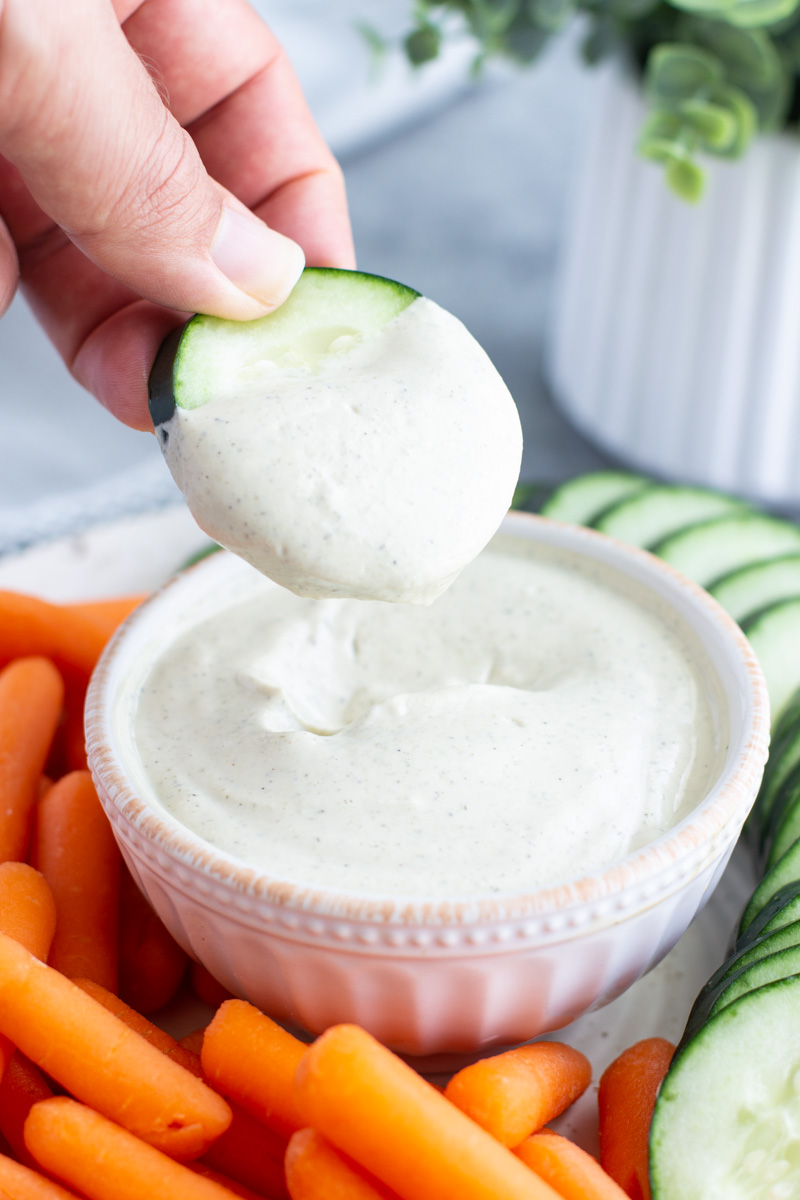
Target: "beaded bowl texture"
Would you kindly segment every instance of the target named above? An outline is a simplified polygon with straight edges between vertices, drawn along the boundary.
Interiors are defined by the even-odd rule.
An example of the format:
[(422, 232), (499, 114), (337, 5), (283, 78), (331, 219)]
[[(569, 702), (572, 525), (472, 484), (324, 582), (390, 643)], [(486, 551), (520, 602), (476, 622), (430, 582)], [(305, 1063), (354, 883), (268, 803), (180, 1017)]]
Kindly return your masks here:
[(723, 871), (757, 791), (766, 758), (769, 734), (768, 698), (759, 665), (739, 628), (705, 592), (647, 553), (587, 530), (512, 512), (503, 525), (504, 532), (597, 559), (655, 592), (688, 626), (703, 644), (723, 697), (728, 750), (716, 781), (690, 815), (661, 837), (601, 871), (522, 894), (430, 900), (342, 893), (289, 881), (226, 854), (185, 828), (160, 805), (157, 796), (131, 779), (131, 712), (115, 702), (129, 673), (156, 657), (189, 604), (227, 585), (240, 565), (227, 555), (216, 555), (172, 580), (129, 618), (105, 651), (91, 683), (85, 712), (89, 766), (125, 859), (141, 889), (178, 942), (230, 990), (285, 1023), (316, 1033), (341, 1020), (360, 1024), (389, 1046), (409, 1055), (465, 1054), (532, 1039), (612, 1000), (663, 958), (707, 899)]

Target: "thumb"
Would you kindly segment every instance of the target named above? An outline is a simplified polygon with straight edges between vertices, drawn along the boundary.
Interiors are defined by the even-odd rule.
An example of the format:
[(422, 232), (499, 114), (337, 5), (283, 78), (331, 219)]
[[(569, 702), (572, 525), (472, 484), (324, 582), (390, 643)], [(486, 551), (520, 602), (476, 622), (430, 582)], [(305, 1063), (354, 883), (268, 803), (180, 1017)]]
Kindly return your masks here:
[(170, 114), (142, 63), (128, 44), (108, 0), (71, 0), (67, 5), (45, 0), (4, 0), (0, 30), (0, 153), (15, 163), (36, 202), (101, 269), (147, 299), (178, 309), (247, 320), (269, 312), (287, 297), (303, 268), (303, 253), (296, 243), (272, 230), (209, 176), (191, 139)]

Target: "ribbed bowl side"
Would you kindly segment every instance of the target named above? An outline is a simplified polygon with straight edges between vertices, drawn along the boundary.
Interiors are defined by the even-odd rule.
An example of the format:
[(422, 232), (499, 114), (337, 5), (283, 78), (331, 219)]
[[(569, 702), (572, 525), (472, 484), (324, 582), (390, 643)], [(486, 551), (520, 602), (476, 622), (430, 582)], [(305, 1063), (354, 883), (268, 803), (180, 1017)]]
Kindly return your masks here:
[(706, 160), (707, 192), (696, 206), (681, 201), (668, 190), (661, 169), (641, 159), (634, 148), (646, 109), (635, 81), (617, 69), (603, 71), (574, 209), (566, 232), (550, 353), (550, 371), (556, 400), (578, 427), (606, 449), (640, 470), (737, 492), (774, 504), (798, 503), (800, 495), (800, 148), (790, 136), (758, 137), (741, 163)]

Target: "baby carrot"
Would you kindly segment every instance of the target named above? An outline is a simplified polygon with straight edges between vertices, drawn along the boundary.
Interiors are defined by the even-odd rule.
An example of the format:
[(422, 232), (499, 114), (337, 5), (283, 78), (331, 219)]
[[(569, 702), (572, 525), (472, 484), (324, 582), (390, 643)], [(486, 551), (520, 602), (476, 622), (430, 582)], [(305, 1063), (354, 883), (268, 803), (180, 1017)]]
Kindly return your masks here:
[(66, 685), (63, 720), (59, 733), (60, 748), (63, 756), (61, 775), (71, 771), (87, 770), (87, 760), (84, 725), (84, 715), (86, 692), (85, 682), (67, 678)]
[(306, 1052), (298, 1068), (295, 1087), (297, 1102), (306, 1122), (406, 1200), (555, 1200), (558, 1194), (513, 1155), (363, 1029), (342, 1024), (326, 1031)]
[(161, 1053), (58, 972), (40, 962), (16, 942), (0, 934), (0, 1031), (69, 1092), (125, 1126), (138, 1136), (178, 1158), (198, 1157), (231, 1121), (230, 1107), (200, 1080)]
[(222, 985), (214, 977), (203, 965), (193, 961), (190, 965), (190, 980), (192, 989), (197, 997), (215, 1009), (227, 1000), (234, 998), (230, 992)]
[(599, 1113), (600, 1161), (605, 1170), (632, 1200), (649, 1200), (648, 1137), (653, 1110), (660, 1085), (668, 1069), (675, 1047), (663, 1038), (649, 1038), (634, 1044), (613, 1061), (601, 1077), (598, 1097)]
[[(35, 1162), (25, 1146), (23, 1134), (24, 1123), (30, 1109), (34, 1103), (50, 1097), (53, 1093), (38, 1068), (17, 1051), (13, 1055), (0, 1082), (0, 1131), (14, 1156), (20, 1161), (31, 1167), (36, 1167)], [(0, 1185), (0, 1196), (2, 1196), (2, 1185)]]
[(34, 1105), (25, 1123), (25, 1137), (28, 1148), (40, 1165), (92, 1200), (205, 1200), (232, 1200), (234, 1193), (211, 1180), (196, 1174), (93, 1110), (65, 1096), (59, 1096)]
[(186, 970), (187, 956), (168, 931), (140, 891), (127, 868), (123, 868), (120, 884), (119, 936), (119, 995), (135, 1010), (142, 1013), (152, 1012), (162, 1007), (172, 998), (180, 985)]
[(515, 1152), (520, 1159), (555, 1189), (564, 1200), (625, 1200), (625, 1194), (603, 1169), (596, 1159), (574, 1143), (549, 1129), (545, 1129), (529, 1137), (516, 1148)]
[[(0, 931), (15, 939), (40, 959), (46, 959), (48, 954), (55, 930), (56, 918), (55, 902), (50, 889), (42, 875), (25, 863), (17, 862), (0, 863)], [(0, 1033), (0, 1080), (6, 1070), (14, 1052), (13, 1043)]]
[(506, 1146), (513, 1147), (561, 1113), (585, 1091), (591, 1081), (591, 1065), (583, 1054), (569, 1046), (555, 1042), (538, 1042), (472, 1063), (452, 1077), (444, 1091), (447, 1098)]
[(269, 1196), (285, 1194), (283, 1160), (286, 1144), (285, 1140), (234, 1101), (229, 1099), (232, 1115), (231, 1126), (207, 1149), (202, 1161), (211, 1167), (258, 1191), (263, 1191)]
[(93, 979), (112, 992), (117, 988), (117, 938), (121, 857), (108, 820), (103, 810), (88, 771), (75, 771), (59, 780), (38, 804), (36, 856), (39, 868), (52, 889), (58, 914), (56, 931), (48, 960), (51, 966), (70, 977), (78, 976)]
[(307, 1047), (246, 1001), (230, 1000), (222, 1004), (205, 1033), (201, 1057), (206, 1077), (212, 1086), (236, 1101), (270, 1127), (287, 1136), (304, 1124), (295, 1104), (293, 1085), (295, 1073)]
[(76, 1200), (74, 1193), (47, 1179), (38, 1172), (7, 1157), (0, 1154), (0, 1196), (5, 1200)]
[(0, 865), (0, 931), (18, 941), (39, 959), (46, 960), (51, 946), (56, 925), (56, 906), (51, 889), (41, 873), (22, 862), (6, 862)]
[(390, 1200), (393, 1195), (386, 1187), (339, 1151), (314, 1129), (306, 1128), (295, 1133), (290, 1140), (285, 1159), (286, 1180), (291, 1200)]
[(112, 992), (92, 980), (80, 978), (74, 978), (73, 982), (110, 1012), (161, 1052), (171, 1058), (197, 1077), (203, 1075), (199, 1055), (184, 1048), (177, 1040), (130, 1007)]
[(179, 1044), (186, 1049), (199, 1056), (201, 1054), (205, 1031), (206, 1026), (202, 1026), (179, 1039)]
[(106, 639), (110, 638), (122, 622), (147, 598), (147, 592), (70, 605), (66, 606), (71, 614), (89, 620), (103, 634)]
[(53, 663), (43, 658), (19, 658), (0, 672), (0, 862), (12, 860), (24, 861), (28, 843), (31, 811), (36, 801), (38, 787), (62, 707), (64, 688), (61, 676)]
[(86, 678), (90, 675), (108, 638), (108, 633), (88, 617), (63, 605), (53, 604), (36, 597), (9, 591), (0, 591), (0, 662), (31, 656), (42, 656), (53, 659), (58, 667), (64, 667)]
[(289, 1200), (282, 1169), (278, 1169), (280, 1176), (277, 1190), (271, 1189), (270, 1182), (263, 1182), (261, 1191), (257, 1192), (220, 1172), (212, 1169), (203, 1162), (195, 1161), (188, 1165), (190, 1170), (196, 1174), (220, 1184), (242, 1200)]
[[(282, 1195), (283, 1179), (282, 1162), (286, 1144), (283, 1139), (234, 1102), (229, 1102), (232, 1114), (231, 1125), (210, 1146), (203, 1159), (206, 1163), (255, 1190), (263, 1191), (268, 1195)], [(199, 1055), (189, 1050), (104, 988), (90, 981), (78, 979), (74, 982), (137, 1033), (146, 1038), (153, 1046), (198, 1077), (202, 1077), (202, 1067)]]

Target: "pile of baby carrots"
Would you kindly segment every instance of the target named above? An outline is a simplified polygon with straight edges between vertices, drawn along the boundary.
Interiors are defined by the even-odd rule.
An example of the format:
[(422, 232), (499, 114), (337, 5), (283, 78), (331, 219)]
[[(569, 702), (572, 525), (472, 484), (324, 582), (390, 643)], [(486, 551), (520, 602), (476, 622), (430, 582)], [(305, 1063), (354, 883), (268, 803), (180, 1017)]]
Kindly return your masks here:
[(59, 605), (0, 591), (0, 1196), (16, 1200), (230, 1200), (232, 1196), (284, 1200), (638, 1200), (648, 1198), (647, 1138), (653, 1103), (674, 1047), (657, 1037), (631, 1047), (605, 1071), (599, 1086), (600, 1162), (546, 1126), (587, 1090), (592, 1067), (582, 1053), (558, 1042), (539, 1042), (482, 1060), (456, 1073), (442, 1092), (357, 1026), (337, 1025), (307, 1046), (245, 1001), (233, 999), (196, 963), (189, 967), (192, 987), (218, 1010), (209, 1026), (177, 1042), (146, 1017), (171, 999), (187, 973), (187, 959), (146, 903), (124, 865), (86, 768), (81, 716), (88, 676), (109, 636), (142, 597), (79, 605)]

